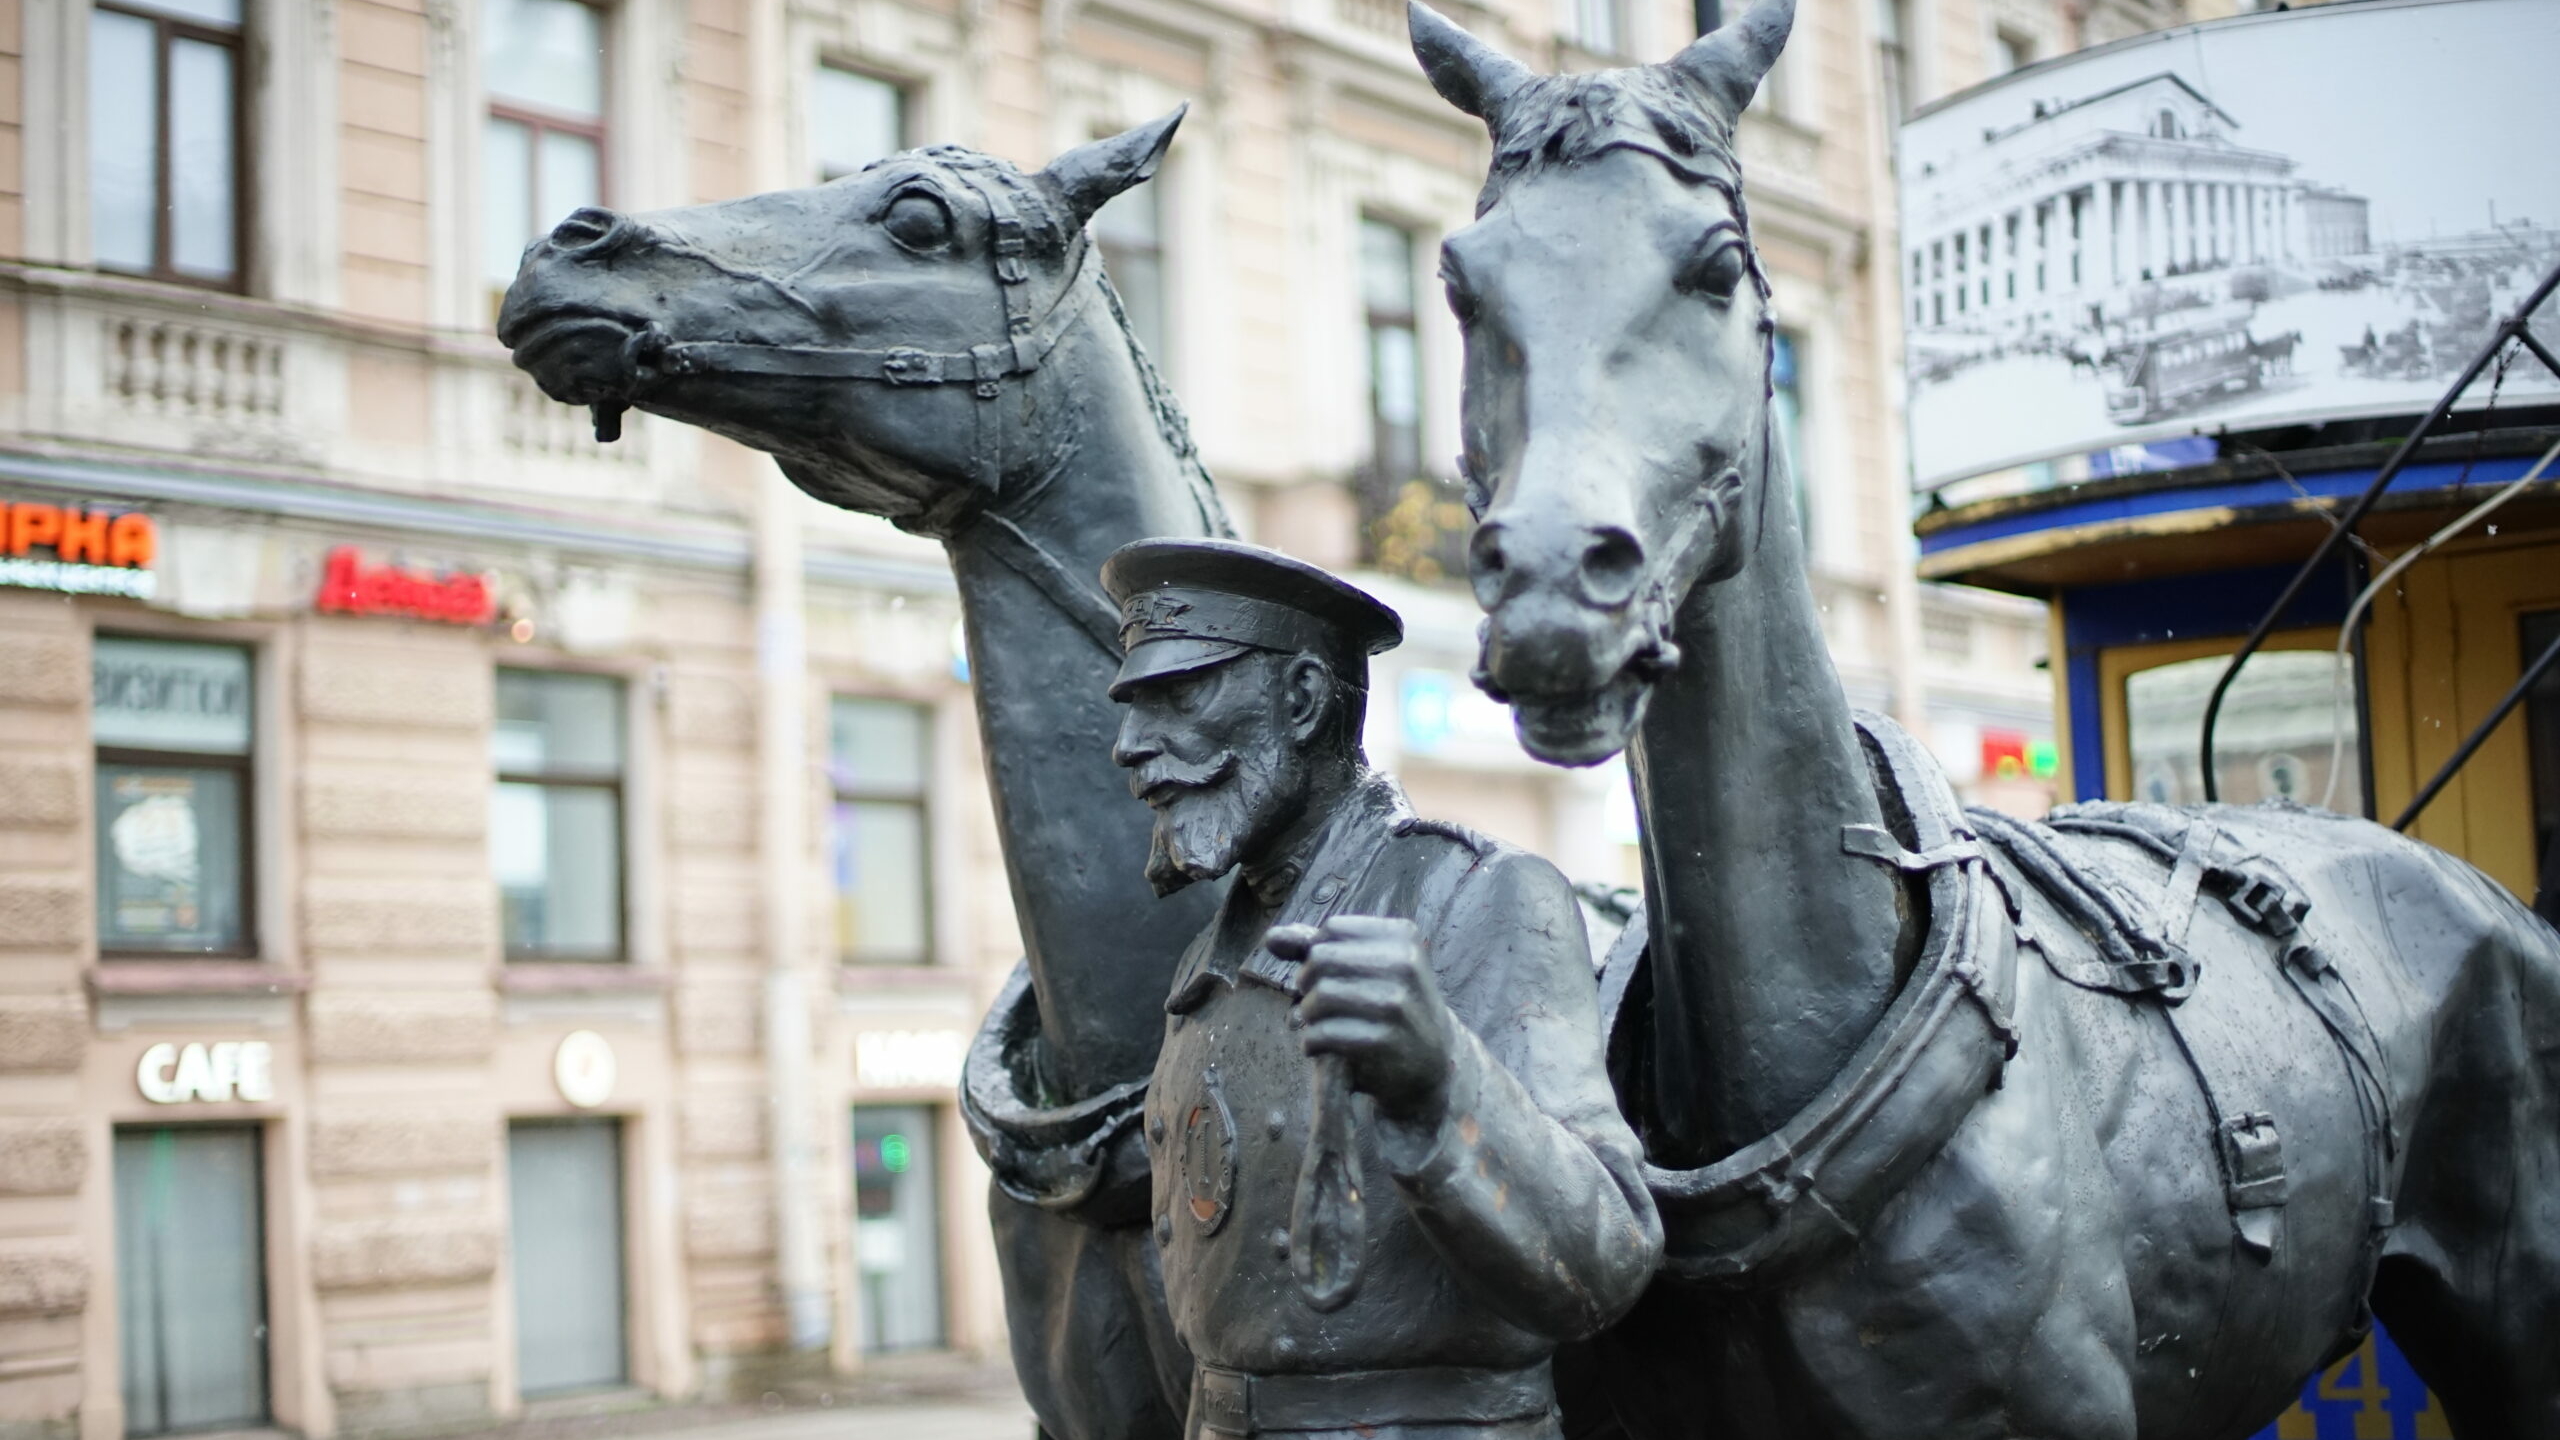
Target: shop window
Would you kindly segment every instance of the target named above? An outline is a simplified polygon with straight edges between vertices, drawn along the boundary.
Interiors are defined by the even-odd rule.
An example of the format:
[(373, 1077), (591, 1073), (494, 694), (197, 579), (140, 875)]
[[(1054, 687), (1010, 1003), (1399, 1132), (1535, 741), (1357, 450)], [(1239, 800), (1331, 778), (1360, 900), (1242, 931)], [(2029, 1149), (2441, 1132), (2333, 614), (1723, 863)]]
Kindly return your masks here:
[[(2360, 724), (2353, 678), (2340, 679), (2332, 650), (2319, 649), (2264, 650), (2252, 657), (2226, 695), (2216, 727), (2216, 767), (2221, 801), (2242, 804), (2283, 798), (2352, 815), (2364, 814)], [(2198, 747), (2204, 706), (2228, 661), (2228, 651), (2139, 669), (2123, 677), (2124, 727), (2132, 800), (2169, 804), (2201, 803), (2204, 797)], [(2332, 742), (2337, 753), (2332, 791)]]
[(258, 1130), (252, 1127), (119, 1128), (113, 1142), (116, 1278), (124, 1432), (129, 1436), (263, 1427), (269, 1421), (261, 1172)]
[(854, 1113), (855, 1228), (862, 1348), (871, 1353), (939, 1347), (944, 1343), (943, 1294), (939, 1238), (934, 1109), (926, 1106), (864, 1106)]
[(496, 777), (489, 820), (491, 864), (500, 890), (503, 941), (509, 960), (608, 961), (622, 959), (624, 707), (622, 683), (609, 677), (512, 670), (498, 671), (492, 749)]
[(808, 151), (818, 184), (854, 174), (879, 159), (910, 147), (907, 91), (894, 82), (838, 65), (820, 63), (813, 73), (806, 115)]
[(243, 220), (242, 0), (102, 0), (89, 10), (89, 205), (92, 251), (99, 267), (201, 284), (236, 288), (242, 276)]
[(846, 963), (921, 964), (931, 959), (929, 834), (930, 710), (918, 704), (840, 697), (833, 702), (830, 727), (830, 765), (834, 794), (830, 844), (838, 953)]
[(488, 101), (481, 146), (484, 276), (493, 289), (503, 290), (514, 278), (525, 246), (575, 210), (605, 201), (606, 101), (605, 12), (580, 0), (487, 0), (482, 9), (484, 85)]
[(247, 957), (253, 953), (250, 894), (251, 863), (252, 661), (245, 647), (101, 636), (93, 644), (92, 730), (95, 747), (97, 902), (101, 955)]
[(1161, 173), (1156, 180), (1124, 190), (1107, 202), (1089, 223), (1092, 237), (1100, 246), (1106, 273), (1120, 296), (1132, 328), (1149, 355), (1161, 365), (1166, 357), (1167, 292), (1162, 198), (1167, 181)]

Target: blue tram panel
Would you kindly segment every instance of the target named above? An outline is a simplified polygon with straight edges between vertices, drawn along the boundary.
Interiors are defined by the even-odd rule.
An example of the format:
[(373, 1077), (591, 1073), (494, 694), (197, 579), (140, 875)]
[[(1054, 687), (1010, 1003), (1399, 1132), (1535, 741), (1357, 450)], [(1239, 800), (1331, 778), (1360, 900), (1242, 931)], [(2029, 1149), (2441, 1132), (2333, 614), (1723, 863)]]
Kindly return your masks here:
[(2295, 1405), (2252, 1440), (2453, 1440), (2444, 1412), (2396, 1346), (2378, 1327), (2358, 1350), (2327, 1371), (2307, 1382)]

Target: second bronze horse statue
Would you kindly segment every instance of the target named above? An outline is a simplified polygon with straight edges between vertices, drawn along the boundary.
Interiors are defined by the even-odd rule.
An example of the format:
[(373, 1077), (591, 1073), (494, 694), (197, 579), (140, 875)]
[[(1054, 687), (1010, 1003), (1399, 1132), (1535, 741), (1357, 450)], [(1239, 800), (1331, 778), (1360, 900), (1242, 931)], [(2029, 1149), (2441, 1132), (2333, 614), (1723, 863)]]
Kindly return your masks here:
[(1475, 222), (1443, 247), (1450, 303), (1465, 330), (1464, 464), (1477, 514), (1470, 578), (1488, 616), (1478, 681), (1512, 706), (1523, 743), (1558, 764), (1628, 755), (1642, 822), (1649, 943), (1622, 944), (1610, 965), (1612, 1067), (1667, 1228), (1666, 1274), (1597, 1349), (1600, 1394), (1635, 1434), (1857, 1440), (2216, 1440), (2255, 1432), (2378, 1311), (2467, 1440), (2560, 1435), (2560, 936), (2469, 865), (2372, 824), (2296, 807), (2071, 806), (2038, 826), (1960, 810), (1926, 753), (1886, 719), (1852, 715), (1827, 652), (1769, 409), (1774, 321), (1734, 157), (1734, 129), (1792, 26), (1792, 0), (1768, 0), (1661, 66), (1537, 76), (1417, 3), (1409, 10), (1417, 54), (1444, 98), (1487, 123), (1495, 153)]

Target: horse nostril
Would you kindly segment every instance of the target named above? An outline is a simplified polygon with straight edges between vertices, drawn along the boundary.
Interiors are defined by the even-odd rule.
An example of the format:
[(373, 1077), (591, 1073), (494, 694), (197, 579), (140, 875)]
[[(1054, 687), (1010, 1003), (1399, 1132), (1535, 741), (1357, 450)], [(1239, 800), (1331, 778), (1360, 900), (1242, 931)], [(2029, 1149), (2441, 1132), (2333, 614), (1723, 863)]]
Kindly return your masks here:
[(551, 230), (549, 241), (556, 251), (571, 255), (598, 250), (618, 238), (623, 232), (626, 222), (615, 212), (598, 207), (583, 207), (574, 211)]
[(1581, 586), (1586, 596), (1594, 603), (1612, 608), (1626, 604), (1634, 596), (1643, 576), (1644, 552), (1642, 544), (1631, 533), (1613, 526), (1599, 529), (1581, 557)]
[(1471, 586), (1481, 608), (1490, 610), (1502, 599), (1508, 562), (1503, 546), (1499, 525), (1491, 522), (1479, 525), (1469, 542), (1468, 557)]

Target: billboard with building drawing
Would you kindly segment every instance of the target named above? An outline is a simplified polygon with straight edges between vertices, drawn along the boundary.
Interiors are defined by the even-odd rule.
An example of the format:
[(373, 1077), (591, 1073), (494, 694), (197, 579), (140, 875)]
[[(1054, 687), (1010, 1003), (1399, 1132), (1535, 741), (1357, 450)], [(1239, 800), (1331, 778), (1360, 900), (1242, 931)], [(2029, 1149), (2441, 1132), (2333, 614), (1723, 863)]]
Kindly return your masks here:
[[(2110, 456), (2150, 442), (2290, 423), (2424, 410), (2560, 253), (2560, 151), (2547, 143), (2547, 59), (2560, 52), (2560, 6), (2545, 0), (2378, 0), (2243, 17), (2139, 37), (2023, 70), (1938, 104), (1904, 126), (1900, 136), (1901, 265), (1913, 472), (1921, 489), (2009, 470), (1991, 485), (2023, 487), (2110, 470)], [(2472, 388), (2470, 405), (2553, 400), (2560, 383), (2529, 360)], [(2545, 308), (2542, 335), (2560, 348), (2560, 300)]]

